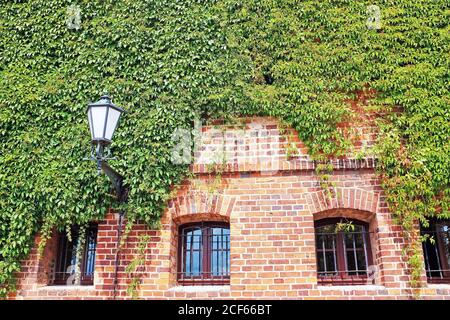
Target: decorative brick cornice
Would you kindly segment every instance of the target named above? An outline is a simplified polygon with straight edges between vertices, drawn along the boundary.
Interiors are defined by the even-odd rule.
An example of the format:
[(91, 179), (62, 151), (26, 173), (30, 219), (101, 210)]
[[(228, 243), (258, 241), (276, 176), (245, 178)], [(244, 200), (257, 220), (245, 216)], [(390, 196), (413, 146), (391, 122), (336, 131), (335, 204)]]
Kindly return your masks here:
[[(215, 172), (229, 173), (246, 172), (263, 172), (286, 171), (303, 171), (314, 170), (317, 168), (318, 162), (310, 160), (298, 159), (291, 160), (281, 160), (268, 163), (228, 163), (224, 165), (218, 165), (194, 164), (190, 166), (191, 173), (200, 174), (212, 174)], [(330, 160), (328, 163), (332, 164), (334, 170), (350, 170), (371, 169), (375, 169), (377, 161), (377, 158), (372, 157), (361, 159), (355, 159), (351, 158), (347, 159), (338, 159)]]

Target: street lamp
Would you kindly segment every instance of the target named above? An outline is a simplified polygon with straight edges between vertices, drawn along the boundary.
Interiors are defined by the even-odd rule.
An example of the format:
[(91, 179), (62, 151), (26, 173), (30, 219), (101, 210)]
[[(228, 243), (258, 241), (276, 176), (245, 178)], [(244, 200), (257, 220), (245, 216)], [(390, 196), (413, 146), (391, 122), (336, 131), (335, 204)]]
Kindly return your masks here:
[(123, 177), (108, 165), (107, 160), (110, 159), (115, 159), (110, 157), (109, 145), (111, 144), (114, 133), (118, 125), (121, 115), (125, 110), (113, 104), (110, 97), (105, 93), (97, 102), (88, 104), (87, 113), (91, 135), (92, 143), (92, 150), (90, 159), (97, 162), (98, 175), (103, 171), (111, 180), (116, 191), (119, 202), (125, 202), (127, 193), (123, 185)]
[[(87, 113), (92, 141), (92, 148), (90, 160), (97, 161), (98, 175), (103, 171), (110, 179), (115, 189), (118, 201), (121, 203), (125, 203), (127, 199), (128, 191), (123, 185), (123, 176), (110, 167), (107, 162), (110, 157), (109, 145), (111, 144), (114, 133), (118, 125), (121, 114), (125, 111), (121, 108), (113, 104), (109, 96), (105, 94), (97, 102), (88, 104)], [(114, 287), (114, 292), (113, 297), (116, 299), (117, 286), (118, 282), (118, 271), (120, 246), (119, 246), (122, 230), (122, 224), (124, 212), (120, 210), (117, 238), (115, 264)]]

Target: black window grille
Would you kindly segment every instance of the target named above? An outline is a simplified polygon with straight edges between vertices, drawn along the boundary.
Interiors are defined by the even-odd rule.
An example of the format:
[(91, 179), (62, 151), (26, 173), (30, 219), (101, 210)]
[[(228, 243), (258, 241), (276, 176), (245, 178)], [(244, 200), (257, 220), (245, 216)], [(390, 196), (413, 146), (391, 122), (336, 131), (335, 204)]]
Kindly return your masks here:
[(178, 282), (183, 285), (225, 285), (230, 283), (230, 230), (228, 224), (222, 223), (207, 222), (198, 224), (187, 224), (180, 227), (179, 232), (178, 274)]
[(428, 228), (421, 227), (422, 235), (428, 235), (427, 240), (423, 242), (423, 247), (425, 264), (427, 279), (428, 283), (450, 283), (450, 220), (431, 220)]
[[(366, 223), (356, 220), (344, 219), (333, 219), (320, 220), (315, 222), (316, 246), (318, 283), (324, 285), (335, 285), (368, 284), (371, 281), (373, 284), (373, 280), (369, 281), (369, 275), (371, 275), (369, 268), (372, 264), (372, 259), (370, 241), (368, 226)], [(351, 222), (352, 227), (345, 230), (339, 230), (338, 223), (347, 223)]]
[[(77, 258), (76, 254), (79, 241), (79, 231), (78, 227), (73, 227), (71, 234), (72, 241), (69, 241), (66, 233), (62, 232), (58, 234), (58, 249), (56, 259), (55, 267), (51, 284), (56, 285), (72, 285), (76, 284), (83, 285), (92, 285), (94, 278), (95, 260), (97, 240), (97, 225), (90, 225), (86, 230), (84, 247), (80, 249), (82, 253), (81, 256), (81, 261), (79, 262), (80, 272), (79, 277), (76, 275)], [(79, 283), (77, 283), (77, 277), (79, 279)]]

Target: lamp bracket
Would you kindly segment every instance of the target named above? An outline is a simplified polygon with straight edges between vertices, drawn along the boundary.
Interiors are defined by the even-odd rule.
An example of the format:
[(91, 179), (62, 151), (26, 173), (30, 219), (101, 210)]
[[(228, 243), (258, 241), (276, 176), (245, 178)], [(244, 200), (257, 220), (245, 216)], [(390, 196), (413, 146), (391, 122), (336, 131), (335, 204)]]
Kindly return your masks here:
[(127, 199), (128, 191), (123, 185), (123, 176), (108, 165), (107, 160), (116, 160), (116, 158), (111, 156), (110, 150), (107, 145), (98, 143), (92, 145), (91, 154), (89, 158), (85, 158), (82, 160), (88, 160), (97, 162), (97, 169), (99, 176), (103, 172), (107, 175), (111, 182), (115, 190), (119, 202), (124, 203)]

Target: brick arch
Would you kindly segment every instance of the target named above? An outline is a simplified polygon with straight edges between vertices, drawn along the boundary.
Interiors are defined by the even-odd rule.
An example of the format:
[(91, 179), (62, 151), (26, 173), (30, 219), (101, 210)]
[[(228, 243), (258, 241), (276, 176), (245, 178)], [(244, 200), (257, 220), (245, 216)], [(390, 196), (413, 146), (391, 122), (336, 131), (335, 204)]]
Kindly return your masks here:
[(307, 194), (306, 198), (311, 212), (314, 215), (320, 212), (324, 212), (328, 210), (337, 209), (351, 209), (373, 213), (377, 212), (380, 195), (379, 193), (356, 188), (334, 188), (330, 198), (325, 190), (321, 190)]
[(229, 223), (230, 221), (229, 216), (226, 216), (215, 213), (195, 213), (191, 214), (183, 215), (173, 218), (173, 222), (178, 226), (180, 226), (187, 223), (196, 222), (224, 222)]
[(345, 209), (340, 208), (336, 209), (332, 209), (318, 212), (313, 215), (313, 218), (315, 221), (327, 218), (345, 218), (354, 219), (365, 222), (370, 224), (375, 218), (375, 213), (367, 211), (352, 209)]
[(235, 197), (219, 194), (213, 194), (201, 191), (196, 191), (194, 192), (190, 192), (172, 199), (169, 203), (169, 211), (174, 222), (178, 223), (182, 223), (201, 220), (206, 221), (213, 219), (217, 221), (229, 221), (230, 216), (236, 201)]

